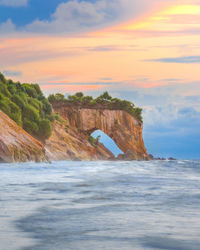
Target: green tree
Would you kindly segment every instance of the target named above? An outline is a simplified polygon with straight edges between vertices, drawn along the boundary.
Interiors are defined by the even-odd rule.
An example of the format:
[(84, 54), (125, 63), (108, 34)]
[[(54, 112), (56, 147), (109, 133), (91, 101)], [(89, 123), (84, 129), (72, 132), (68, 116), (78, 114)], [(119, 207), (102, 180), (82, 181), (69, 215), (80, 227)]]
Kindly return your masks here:
[(31, 97), (36, 98), (37, 96), (37, 92), (34, 87), (34, 86), (27, 84), (23, 84), (22, 86), (24, 87), (27, 94)]
[(84, 104), (89, 104), (92, 100), (93, 102), (93, 97), (91, 96), (85, 96), (81, 98), (81, 102)]
[(11, 98), (12, 101), (22, 109), (24, 108), (25, 104), (24, 100), (18, 95), (16, 94), (14, 94)]
[(102, 99), (107, 100), (109, 101), (113, 99), (112, 98), (107, 91), (105, 92), (100, 96), (98, 96)]
[(56, 102), (56, 98), (54, 94), (52, 94), (48, 96), (48, 100), (51, 104), (52, 103)]
[(7, 86), (5, 84), (1, 83), (0, 84), (0, 93), (1, 93), (7, 97), (11, 98), (9, 97), (11, 97), (10, 91), (9, 93)]
[(5, 83), (6, 83), (6, 80), (3, 74), (0, 72), (0, 82)]
[(38, 122), (40, 117), (39, 116), (39, 112), (34, 107), (29, 104), (28, 104), (24, 106), (24, 108), (22, 112), (23, 116), (23, 121), (26, 117), (27, 120), (36, 122), (37, 124)]
[(44, 141), (50, 137), (52, 133), (52, 127), (51, 123), (48, 119), (44, 119), (40, 121), (39, 124), (39, 131), (38, 133), (41, 139)]
[(38, 124), (35, 122), (31, 121), (26, 118), (24, 118), (23, 125), (24, 130), (25, 130), (32, 135), (35, 136), (38, 134), (38, 129), (39, 131)]
[(85, 95), (81, 92), (77, 92), (75, 95), (80, 98), (84, 96)]
[[(0, 109), (5, 112), (8, 116), (20, 125), (28, 132), (40, 139), (39, 134), (39, 129), (40, 121), (43, 120), (53, 121), (55, 119), (52, 115), (52, 107), (48, 100), (43, 94), (38, 84), (27, 84), (29, 83), (22, 84), (19, 82), (14, 82), (11, 80), (6, 80), (4, 76), (0, 72)], [(55, 97), (64, 99), (64, 95), (58, 94)]]
[(63, 94), (58, 93), (55, 95), (56, 101), (64, 101), (65, 97)]

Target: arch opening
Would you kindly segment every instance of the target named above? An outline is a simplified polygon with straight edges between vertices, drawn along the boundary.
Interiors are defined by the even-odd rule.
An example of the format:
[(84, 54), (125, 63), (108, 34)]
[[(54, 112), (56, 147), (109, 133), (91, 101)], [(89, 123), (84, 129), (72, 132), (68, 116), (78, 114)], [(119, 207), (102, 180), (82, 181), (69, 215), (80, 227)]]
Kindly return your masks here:
[(108, 150), (112, 152), (115, 156), (116, 157), (120, 154), (124, 154), (124, 153), (116, 144), (113, 139), (103, 132), (104, 131), (99, 130), (95, 130), (92, 134), (91, 132), (91, 136), (95, 138), (95, 139), (99, 138), (99, 142), (103, 144)]

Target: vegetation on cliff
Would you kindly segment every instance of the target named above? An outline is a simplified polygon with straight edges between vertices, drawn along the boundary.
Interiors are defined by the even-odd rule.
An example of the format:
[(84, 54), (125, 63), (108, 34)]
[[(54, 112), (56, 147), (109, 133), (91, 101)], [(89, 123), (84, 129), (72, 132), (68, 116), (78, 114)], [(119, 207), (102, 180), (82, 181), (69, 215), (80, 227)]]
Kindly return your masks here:
[(94, 138), (94, 137), (90, 135), (88, 139), (89, 143), (94, 147), (98, 147), (97, 146), (99, 142), (100, 136), (99, 136), (96, 138)]
[(46, 139), (51, 135), (52, 129), (51, 122), (54, 118), (52, 111), (52, 107), (47, 98), (43, 94), (38, 84), (28, 84), (26, 83), (22, 84), (19, 82), (14, 82), (11, 80), (7, 80), (4, 75), (0, 73), (0, 109), (5, 113), (19, 125), (22, 127), (29, 133), (42, 141)]
[(52, 123), (55, 119), (60, 121), (60, 115), (52, 113), (52, 105), (60, 106), (65, 105), (72, 105), (79, 108), (87, 108), (117, 110), (123, 110), (127, 112), (133, 116), (138, 120), (142, 122), (142, 109), (137, 107), (132, 103), (126, 100), (121, 100), (117, 98), (112, 98), (107, 91), (95, 99), (91, 96), (86, 96), (81, 92), (68, 96), (66, 99), (64, 95), (58, 93), (50, 95), (47, 100), (43, 94), (38, 84), (32, 84), (16, 82), (6, 79), (3, 74), (0, 73), (0, 109), (4, 112), (19, 125), (23, 128), (30, 134), (42, 141), (44, 141), (50, 137), (52, 133)]
[(142, 109), (138, 107), (134, 107), (136, 106), (131, 102), (126, 100), (122, 100), (117, 98), (112, 98), (109, 94), (108, 92), (105, 92), (101, 95), (95, 99), (91, 96), (84, 96), (83, 92), (79, 92), (74, 95), (70, 95), (66, 99), (65, 96), (59, 93), (50, 95), (48, 98), (49, 102), (53, 105), (61, 105), (65, 104), (66, 105), (70, 105), (70, 104), (85, 108), (94, 108), (101, 109), (101, 108), (113, 110), (123, 110), (127, 112), (141, 122), (142, 122)]

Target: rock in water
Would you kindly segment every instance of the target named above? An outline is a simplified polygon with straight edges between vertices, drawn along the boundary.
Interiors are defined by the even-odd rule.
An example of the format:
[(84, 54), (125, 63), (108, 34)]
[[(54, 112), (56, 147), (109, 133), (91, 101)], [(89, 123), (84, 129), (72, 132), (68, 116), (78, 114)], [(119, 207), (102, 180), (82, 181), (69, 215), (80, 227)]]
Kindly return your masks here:
[(123, 110), (112, 110), (100, 108), (86, 108), (74, 106), (66, 104), (61, 105), (60, 103), (57, 105), (53, 105), (54, 111), (59, 113), (62, 118), (66, 120), (69, 125), (69, 127), (75, 131), (79, 134), (79, 138), (89, 135), (96, 130), (100, 130), (102, 131), (113, 139), (117, 145), (124, 153), (127, 160), (148, 160), (149, 156), (145, 147), (143, 139), (143, 124), (138, 120), (127, 112)]

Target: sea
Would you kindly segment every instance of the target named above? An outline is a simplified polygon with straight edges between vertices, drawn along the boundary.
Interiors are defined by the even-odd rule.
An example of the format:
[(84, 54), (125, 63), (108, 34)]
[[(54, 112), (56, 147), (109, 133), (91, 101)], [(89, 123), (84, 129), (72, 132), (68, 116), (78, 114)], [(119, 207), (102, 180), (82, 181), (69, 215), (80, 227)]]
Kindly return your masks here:
[(176, 161), (146, 161), (114, 162), (110, 161), (88, 162), (73, 162), (69, 161), (46, 163), (0, 164), (0, 250), (106, 250), (158, 249), (181, 250), (200, 250), (200, 160), (178, 160)]

